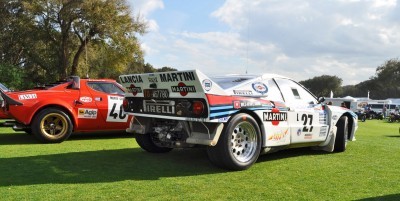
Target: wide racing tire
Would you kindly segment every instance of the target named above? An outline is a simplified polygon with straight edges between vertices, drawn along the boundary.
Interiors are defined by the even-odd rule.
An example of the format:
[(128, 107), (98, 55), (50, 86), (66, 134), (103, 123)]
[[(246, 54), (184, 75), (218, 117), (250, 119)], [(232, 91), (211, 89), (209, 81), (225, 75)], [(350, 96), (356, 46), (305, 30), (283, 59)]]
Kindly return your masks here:
[(337, 123), (337, 131), (335, 140), (334, 151), (337, 152), (343, 152), (346, 150), (348, 139), (348, 120), (347, 116), (342, 116)]
[(240, 113), (231, 118), (229, 122), (224, 128), (218, 141), (217, 145), (207, 147), (207, 151), (210, 161), (215, 165), (222, 168), (232, 170), (243, 170), (247, 169), (253, 165), (259, 157), (261, 149), (261, 133), (258, 125), (255, 119), (248, 114)]
[(50, 143), (59, 143), (69, 138), (72, 133), (73, 129), (73, 125), (69, 116), (65, 112), (58, 108), (46, 108), (38, 113), (34, 118), (31, 125), (32, 131), (36, 138), (43, 142)]
[(153, 153), (165, 153), (169, 152), (174, 148), (165, 147), (161, 147), (157, 145), (154, 141), (151, 133), (147, 133), (145, 134), (136, 134), (135, 137), (136, 141), (140, 147), (148, 152)]

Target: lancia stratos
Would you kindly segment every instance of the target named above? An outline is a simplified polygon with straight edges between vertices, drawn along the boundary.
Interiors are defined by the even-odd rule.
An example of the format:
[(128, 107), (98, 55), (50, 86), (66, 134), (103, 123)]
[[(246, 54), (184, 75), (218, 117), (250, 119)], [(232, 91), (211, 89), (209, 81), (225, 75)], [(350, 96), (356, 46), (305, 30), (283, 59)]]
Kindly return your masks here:
[(123, 112), (122, 107), (125, 92), (123, 87), (114, 80), (108, 79), (81, 79), (75, 75), (66, 80), (37, 87), (32, 90), (13, 92), (7, 92), (0, 90), (1, 95), (3, 99), (2, 110), (8, 116), (13, 119), (13, 129), (19, 131), (24, 131), (30, 134), (33, 134), (42, 142), (56, 143), (61, 142), (69, 138), (72, 133), (107, 131), (125, 131), (129, 124), (131, 117)]
[(233, 170), (243, 170), (252, 166), (261, 154), (289, 148), (308, 147), (329, 152), (342, 152), (346, 150), (348, 141), (355, 141), (355, 133), (358, 127), (356, 114), (345, 108), (324, 104), (324, 97), (318, 98), (297, 82), (287, 77), (272, 74), (254, 75), (240, 75), (208, 76), (197, 70), (189, 71), (165, 72), (156, 73), (120, 75), (120, 83), (127, 89), (123, 105), (124, 111), (134, 116), (127, 131), (135, 134), (136, 141), (141, 148), (149, 152), (156, 153), (168, 152), (175, 148), (206, 147), (209, 159), (214, 164), (222, 168)]

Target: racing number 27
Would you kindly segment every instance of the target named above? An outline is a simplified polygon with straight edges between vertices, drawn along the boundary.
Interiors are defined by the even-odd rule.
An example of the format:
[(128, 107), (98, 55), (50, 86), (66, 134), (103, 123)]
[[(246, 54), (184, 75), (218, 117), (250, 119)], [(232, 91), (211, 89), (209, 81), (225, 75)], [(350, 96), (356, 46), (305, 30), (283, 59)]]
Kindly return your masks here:
[[(304, 126), (302, 131), (305, 132), (312, 132), (313, 128), (312, 123), (313, 119), (313, 115), (311, 114), (302, 114), (301, 119), (302, 122), (303, 120), (303, 124)], [(299, 113), (297, 116), (297, 120), (299, 121)]]

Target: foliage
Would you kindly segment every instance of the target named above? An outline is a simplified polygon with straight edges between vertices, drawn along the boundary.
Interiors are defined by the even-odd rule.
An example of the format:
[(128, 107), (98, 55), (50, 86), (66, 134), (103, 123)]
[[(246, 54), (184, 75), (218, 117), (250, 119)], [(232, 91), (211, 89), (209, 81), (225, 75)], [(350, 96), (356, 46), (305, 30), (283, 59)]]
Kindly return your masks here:
[(304, 81), (300, 81), (300, 85), (301, 84), (307, 88), (318, 97), (323, 96), (330, 96), (330, 94), (331, 90), (334, 94), (341, 93), (342, 88), (341, 90), (342, 79), (336, 76), (323, 75), (321, 76), (317, 76), (313, 78)]
[(2, 149), (0, 153), (0, 193), (3, 200), (363, 200), (399, 200), (400, 161), (400, 135), (398, 131), (399, 124), (376, 120), (360, 122), (356, 141), (348, 143), (348, 149), (342, 153), (332, 153), (300, 148), (281, 151), (261, 156), (251, 168), (245, 171), (232, 172), (220, 169), (211, 164), (204, 149), (178, 149), (166, 154), (149, 154), (139, 148), (132, 136), (124, 134), (89, 134), (73, 135), (66, 141), (60, 144), (38, 144), (34, 136), (18, 132), (14, 132), (9, 128), (0, 128), (0, 145)]
[(0, 82), (13, 90), (19, 90), (24, 89), (24, 88), (26, 85), (25, 81), (26, 79), (23, 69), (22, 69), (19, 67), (8, 64), (1, 64), (0, 62)]
[(130, 10), (125, 0), (67, 0), (63, 1), (55, 0), (18, 0), (8, 1), (0, 0), (0, 7), (0, 31), (0, 38), (2, 42), (0, 46), (0, 63), (9, 64), (23, 69), (32, 82), (40, 81), (47, 82), (62, 79), (71, 74), (83, 76), (89, 74), (93, 77), (113, 77), (126, 71), (129, 64), (136, 63), (143, 66), (143, 54), (136, 35), (146, 33), (146, 24), (141, 20), (140, 16), (132, 17)]
[(345, 86), (343, 89), (343, 93), (354, 97), (366, 97), (369, 90), (370, 98), (374, 99), (400, 98), (400, 61), (397, 59), (391, 59), (387, 61), (382, 65), (377, 67), (376, 71), (376, 75), (372, 77), (368, 80), (362, 82), (356, 85), (350, 86)]

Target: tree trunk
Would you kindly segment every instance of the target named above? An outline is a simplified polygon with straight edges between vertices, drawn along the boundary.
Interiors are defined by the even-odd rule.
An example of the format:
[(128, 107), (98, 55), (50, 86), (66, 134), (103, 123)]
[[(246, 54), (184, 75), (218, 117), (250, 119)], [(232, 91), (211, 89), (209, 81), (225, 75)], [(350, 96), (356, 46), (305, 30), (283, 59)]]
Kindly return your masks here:
[(89, 37), (88, 37), (86, 38), (84, 39), (86, 40), (81, 41), (81, 43), (78, 50), (77, 51), (73, 59), (73, 61), (71, 69), (71, 75), (77, 75), (79, 61), (80, 57), (85, 49), (87, 45), (90, 40), (89, 41)]

